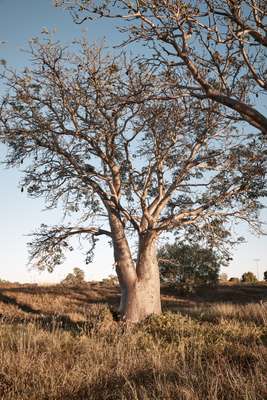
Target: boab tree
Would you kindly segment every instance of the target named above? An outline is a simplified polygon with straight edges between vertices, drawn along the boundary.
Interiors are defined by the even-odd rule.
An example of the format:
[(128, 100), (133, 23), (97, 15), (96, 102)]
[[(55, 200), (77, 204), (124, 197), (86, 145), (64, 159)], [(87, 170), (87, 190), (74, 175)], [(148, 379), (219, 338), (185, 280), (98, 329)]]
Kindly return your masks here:
[(230, 118), (247, 122), (261, 131), (266, 138), (267, 132), (267, 119), (263, 111), (259, 106), (261, 102), (265, 103), (267, 91), (267, 6), (265, 0), (161, 0), (131, 0), (111, 0), (96, 1), (90, 0), (56, 0), (54, 4), (63, 5), (71, 11), (76, 21), (80, 23), (95, 16), (122, 19), (121, 31), (126, 34), (124, 45), (137, 41), (141, 41), (150, 47), (151, 51), (146, 56), (147, 61), (159, 66), (172, 76), (172, 95), (175, 95), (175, 88), (200, 99), (209, 99), (225, 106)]
[[(67, 221), (70, 215), (79, 215), (78, 222), (49, 228), (43, 224), (30, 243), (32, 261), (40, 268), (52, 269), (63, 260), (64, 250), (71, 249), (70, 239), (76, 235), (83, 237), (87, 242), (91, 239), (87, 257), (88, 262), (97, 236), (104, 235), (112, 241), (116, 269), (121, 289), (120, 314), (126, 320), (137, 321), (152, 313), (161, 313), (159, 271), (156, 253), (156, 242), (161, 233), (175, 230), (193, 235), (196, 241), (202, 236), (212, 244), (227, 238), (227, 223), (235, 217), (257, 226), (257, 212), (260, 207), (258, 199), (264, 192), (264, 167), (262, 159), (263, 144), (260, 138), (237, 132), (223, 116), (218, 106), (207, 101), (191, 100), (183, 96), (170, 100), (164, 100), (166, 77), (164, 71), (157, 75), (151, 66), (129, 62), (122, 56), (115, 58), (105, 55), (101, 49), (91, 48), (83, 41), (79, 52), (74, 54), (49, 40), (42, 42), (36, 40), (31, 44), (32, 66), (19, 74), (6, 68), (2, 77), (10, 91), (1, 100), (0, 125), (1, 141), (8, 146), (7, 166), (25, 165), (21, 189), (36, 197), (43, 196), (49, 209), (62, 202)], [(136, 261), (130, 248), (129, 234), (134, 234), (138, 244)]]

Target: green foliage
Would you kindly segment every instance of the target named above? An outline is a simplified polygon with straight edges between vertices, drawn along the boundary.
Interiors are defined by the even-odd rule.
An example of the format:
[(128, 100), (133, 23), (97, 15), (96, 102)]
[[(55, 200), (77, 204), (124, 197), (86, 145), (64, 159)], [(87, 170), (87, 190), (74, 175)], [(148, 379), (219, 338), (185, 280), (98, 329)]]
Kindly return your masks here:
[(177, 243), (167, 244), (159, 250), (158, 255), (160, 270), (160, 276), (162, 281), (174, 284), (180, 284), (184, 290), (184, 291), (189, 292), (193, 290), (195, 286), (202, 285), (209, 285), (217, 283), (219, 274), (220, 267), (225, 262), (211, 249), (203, 248), (196, 244), (192, 245)]
[(241, 281), (244, 283), (255, 283), (257, 282), (257, 278), (256, 277), (253, 273), (249, 271), (249, 272), (244, 273), (242, 276)]
[(148, 317), (145, 321), (140, 324), (142, 327), (143, 331), (149, 334), (154, 338), (170, 343), (177, 342), (178, 344), (182, 337), (195, 330), (197, 326), (194, 322), (190, 317), (184, 316), (179, 313), (178, 314), (169, 312), (167, 312), (160, 315), (152, 315)]
[(70, 285), (68, 286), (76, 285), (80, 285), (86, 283), (85, 279), (85, 275), (84, 271), (79, 268), (75, 267), (73, 270), (73, 273), (69, 273), (61, 283), (64, 285)]

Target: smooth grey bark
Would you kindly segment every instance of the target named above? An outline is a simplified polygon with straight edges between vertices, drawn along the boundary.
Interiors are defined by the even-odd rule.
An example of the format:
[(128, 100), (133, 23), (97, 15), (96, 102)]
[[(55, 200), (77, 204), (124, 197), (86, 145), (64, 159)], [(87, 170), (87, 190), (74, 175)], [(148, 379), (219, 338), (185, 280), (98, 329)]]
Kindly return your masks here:
[(124, 227), (118, 216), (112, 212), (109, 217), (111, 229), (114, 251), (114, 256), (117, 274), (121, 290), (121, 296), (119, 310), (120, 318), (125, 321), (135, 323), (142, 320), (148, 315), (161, 313), (160, 290), (160, 285), (159, 270), (156, 253), (156, 237), (151, 234), (141, 234), (139, 237), (139, 249), (137, 262), (135, 267), (132, 257), (128, 242), (124, 231)]
[(139, 235), (139, 248), (136, 266), (137, 279), (134, 286), (130, 288), (124, 310), (124, 318), (133, 322), (137, 322), (152, 314), (161, 314), (160, 287), (160, 282), (159, 271), (156, 248), (156, 242), (157, 238), (154, 234), (149, 233)]
[(123, 313), (124, 305), (126, 300), (129, 287), (134, 286), (137, 278), (136, 272), (134, 264), (128, 242), (124, 230), (124, 226), (116, 212), (109, 212), (109, 219), (111, 230), (112, 239), (116, 272), (117, 274), (121, 290), (121, 299), (119, 309), (119, 314)]

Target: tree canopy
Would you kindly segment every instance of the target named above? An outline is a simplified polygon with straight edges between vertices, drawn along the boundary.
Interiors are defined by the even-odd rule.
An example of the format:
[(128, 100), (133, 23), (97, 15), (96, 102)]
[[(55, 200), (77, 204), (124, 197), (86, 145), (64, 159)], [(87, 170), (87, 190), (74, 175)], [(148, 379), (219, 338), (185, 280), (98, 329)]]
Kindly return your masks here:
[(204, 248), (197, 244), (186, 244), (177, 242), (172, 244), (167, 244), (161, 247), (158, 252), (160, 275), (163, 282), (167, 282), (173, 284), (177, 284), (190, 283), (194, 286), (201, 285), (208, 285), (217, 283), (219, 276), (220, 267), (223, 265), (227, 265), (226, 260), (224, 260), (213, 250), (208, 248)]
[(256, 283), (257, 281), (257, 277), (253, 273), (249, 271), (249, 272), (244, 273), (241, 278), (241, 281), (245, 283)]
[(68, 274), (67, 275), (61, 282), (61, 284), (66, 285), (72, 286), (77, 285), (81, 285), (86, 283), (85, 278), (85, 274), (83, 270), (77, 267), (75, 267), (74, 269), (73, 267), (73, 272)]
[(40, 268), (52, 268), (61, 261), (63, 251), (69, 248), (68, 239), (75, 235), (85, 235), (94, 238), (100, 235), (113, 236), (106, 223), (110, 220), (110, 211), (115, 212), (125, 228), (140, 234), (149, 230), (158, 233), (178, 229), (214, 241), (228, 238), (223, 224), (235, 217), (257, 226), (257, 213), (261, 206), (258, 199), (265, 194), (263, 161), (261, 157), (264, 145), (260, 137), (238, 132), (220, 112), (220, 106), (212, 103), (203, 104), (198, 98), (189, 102), (187, 97), (181, 97), (170, 100), (164, 98), (166, 83), (165, 71), (155, 76), (153, 67), (126, 61), (125, 57), (115, 58), (104, 54), (102, 50), (89, 47), (85, 42), (81, 43), (80, 53), (74, 54), (60, 45), (48, 41), (31, 43), (31, 51), (34, 62), (31, 68), (27, 68), (20, 74), (6, 68), (3, 78), (10, 90), (1, 102), (1, 140), (8, 145), (9, 151), (6, 162), (8, 166), (20, 166), (25, 162), (24, 177), (20, 185), (33, 197), (45, 196), (48, 208), (53, 208), (62, 200), (66, 216), (76, 213), (79, 217), (77, 225), (56, 226), (51, 229), (43, 225), (31, 243), (33, 256)]
[(143, 1), (135, 0), (131, 1), (119, 0), (114, 2), (110, 0), (100, 1), (78, 0), (67, 1), (63, 0), (56, 0), (55, 5), (63, 5), (71, 11), (74, 18), (79, 24), (96, 16), (121, 19), (121, 31), (126, 34), (124, 46), (140, 40), (152, 51), (146, 57), (147, 61), (159, 67), (172, 77), (172, 96), (179, 96), (181, 91), (199, 99), (209, 99), (224, 106), (229, 118), (239, 121), (245, 121), (261, 131), (266, 138), (267, 132), (267, 120), (259, 100), (266, 101), (267, 79), (266, 57), (267, 53), (267, 8), (265, 0), (207, 0)]

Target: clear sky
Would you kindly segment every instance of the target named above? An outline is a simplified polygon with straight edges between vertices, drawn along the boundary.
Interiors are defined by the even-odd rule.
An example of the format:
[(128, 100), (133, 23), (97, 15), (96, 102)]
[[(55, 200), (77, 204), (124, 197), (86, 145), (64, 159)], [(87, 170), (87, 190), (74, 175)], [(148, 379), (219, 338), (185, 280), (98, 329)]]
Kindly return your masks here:
[[(94, 261), (91, 265), (85, 265), (80, 251), (75, 251), (68, 256), (64, 265), (60, 266), (52, 274), (30, 270), (27, 265), (28, 258), (26, 244), (30, 240), (26, 235), (36, 230), (41, 223), (53, 225), (60, 222), (61, 214), (60, 210), (44, 211), (44, 204), (41, 200), (29, 199), (25, 193), (21, 193), (19, 187), (20, 172), (16, 170), (7, 170), (0, 166), (0, 278), (12, 281), (29, 282), (56, 282), (62, 280), (66, 274), (76, 267), (84, 269), (88, 280), (100, 279), (114, 272), (113, 267), (112, 251), (105, 241), (99, 242)], [(52, 0), (0, 0), (0, 42), (7, 42), (0, 44), (0, 59), (5, 59), (12, 67), (20, 68), (28, 64), (27, 55), (20, 50), (27, 47), (27, 41), (33, 37), (38, 36), (44, 27), (50, 30), (57, 28), (56, 37), (65, 43), (71, 42), (74, 37), (79, 37), (83, 31), (88, 35), (90, 41), (99, 40), (104, 36), (107, 44), (114, 43), (119, 39), (110, 23), (96, 22), (93, 27), (86, 24), (79, 26), (74, 24), (69, 14), (61, 9), (53, 7)], [(233, 253), (234, 258), (229, 267), (223, 269), (230, 276), (241, 276), (243, 272), (250, 270), (257, 274), (257, 263), (259, 267), (260, 277), (267, 268), (267, 236), (259, 238), (251, 235), (246, 226), (239, 227), (240, 234), (246, 238), (247, 243), (239, 246)], [(0, 160), (2, 160), (6, 149), (0, 145)], [(267, 220), (266, 209), (263, 215), (263, 219)]]

